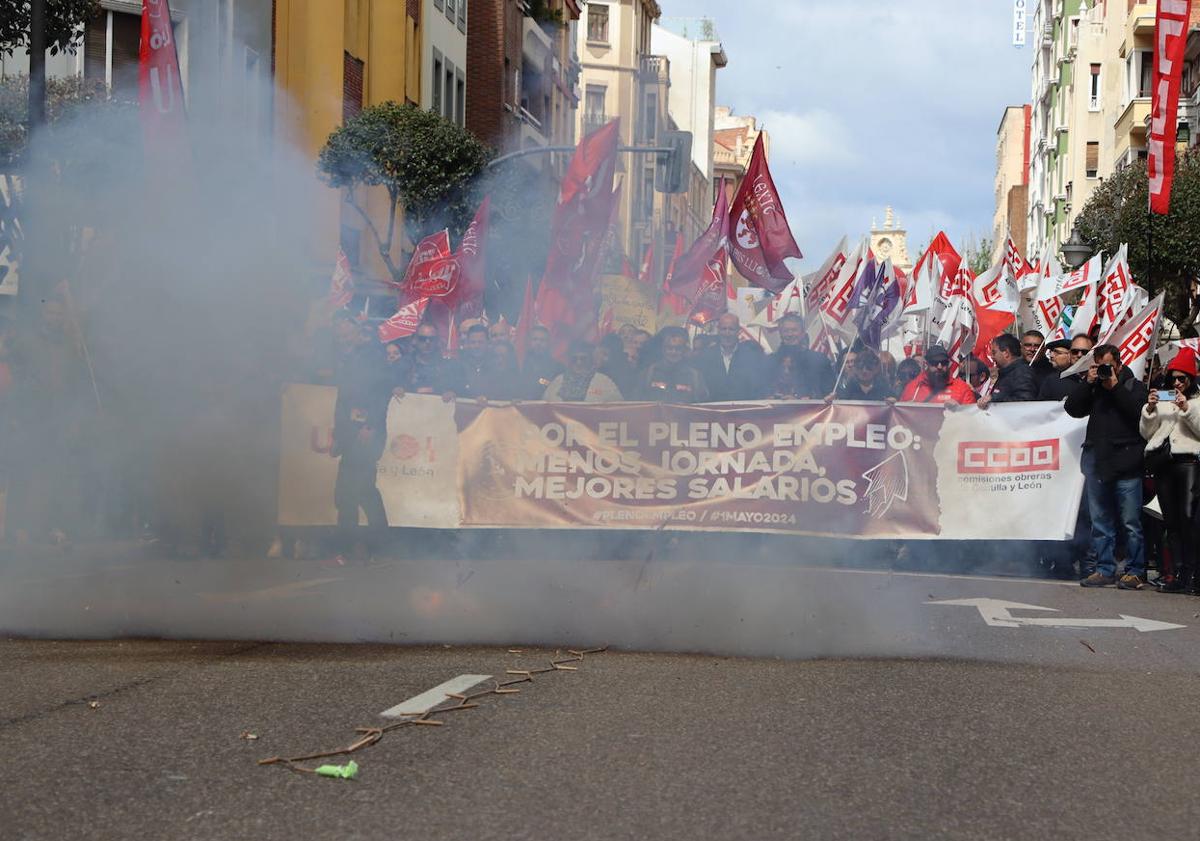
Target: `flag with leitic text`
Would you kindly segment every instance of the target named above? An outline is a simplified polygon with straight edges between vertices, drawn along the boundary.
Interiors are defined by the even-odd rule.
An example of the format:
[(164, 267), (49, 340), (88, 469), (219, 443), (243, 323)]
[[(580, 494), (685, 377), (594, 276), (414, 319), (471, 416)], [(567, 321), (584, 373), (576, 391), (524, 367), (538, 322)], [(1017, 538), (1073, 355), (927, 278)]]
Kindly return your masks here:
[(377, 329), (379, 340), (385, 344), (413, 334), (421, 323), (422, 317), (429, 302), (429, 298), (421, 298), (399, 308), (397, 312), (387, 320), (379, 325)]
[(784, 264), (784, 258), (801, 258), (802, 254), (791, 233), (781, 201), (770, 174), (765, 152), (764, 135), (759, 133), (745, 175), (729, 209), (731, 242), (730, 255), (734, 266), (751, 284), (777, 292), (794, 277)]
[(1147, 170), (1151, 214), (1169, 214), (1175, 165), (1178, 108), (1185, 55), (1189, 34), (1191, 0), (1157, 0), (1153, 56), (1153, 81), (1151, 93), (1151, 111), (1147, 147)]
[(174, 32), (168, 0), (142, 0), (138, 79), (139, 114), (147, 156), (157, 158), (161, 164), (174, 163), (185, 157), (188, 147), (185, 105)]

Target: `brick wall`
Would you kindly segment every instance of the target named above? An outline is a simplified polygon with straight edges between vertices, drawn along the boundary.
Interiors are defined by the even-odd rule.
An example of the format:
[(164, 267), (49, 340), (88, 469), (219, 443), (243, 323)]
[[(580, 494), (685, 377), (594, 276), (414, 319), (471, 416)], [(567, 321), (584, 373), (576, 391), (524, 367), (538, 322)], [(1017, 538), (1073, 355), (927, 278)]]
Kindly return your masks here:
[(516, 103), (515, 73), (521, 65), (523, 15), (516, 0), (472, 0), (467, 35), (467, 88), (466, 127), (484, 142), (502, 152), (514, 149), (516, 125), (515, 111), (504, 108), (506, 103), (511, 107)]
[[(1027, 243), (1028, 185), (1017, 185), (1010, 188), (1007, 198), (1007, 220), (1009, 233), (1019, 253), (1028, 257), (1027, 250)], [(1036, 257), (1040, 255), (1032, 255)]]

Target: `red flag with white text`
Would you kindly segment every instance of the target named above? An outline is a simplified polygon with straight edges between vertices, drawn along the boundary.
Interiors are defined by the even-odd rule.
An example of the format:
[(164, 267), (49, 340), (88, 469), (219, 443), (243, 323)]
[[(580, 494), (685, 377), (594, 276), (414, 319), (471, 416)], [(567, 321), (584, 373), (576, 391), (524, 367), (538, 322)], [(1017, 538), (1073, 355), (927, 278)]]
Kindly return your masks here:
[(712, 280), (708, 272), (711, 263), (718, 251), (723, 251), (727, 246), (729, 228), (728, 205), (722, 177), (709, 226), (684, 254), (677, 260), (668, 281), (671, 291), (681, 296), (693, 304), (698, 300), (701, 289)]
[(330, 310), (336, 310), (344, 308), (349, 305), (353, 297), (354, 291), (352, 271), (348, 259), (343, 250), (339, 248), (331, 278), (331, 285), (327, 300)]
[(784, 263), (785, 258), (801, 258), (802, 254), (791, 233), (781, 201), (770, 174), (765, 152), (764, 135), (759, 133), (744, 178), (729, 208), (731, 241), (730, 254), (734, 267), (752, 284), (778, 293), (793, 276)]
[(1155, 25), (1153, 59), (1153, 78), (1147, 164), (1150, 209), (1151, 213), (1164, 215), (1169, 213), (1174, 174), (1178, 107), (1190, 18), (1191, 0), (1158, 0)]
[(399, 308), (397, 312), (387, 320), (379, 325), (377, 329), (379, 340), (385, 344), (413, 334), (421, 323), (422, 317), (429, 302), (429, 298), (422, 298), (411, 302)]
[(459, 276), (456, 290), (452, 294), (451, 304), (458, 312), (461, 318), (475, 318), (483, 313), (486, 282), (486, 264), (485, 245), (487, 240), (490, 205), (490, 196), (484, 198), (471, 222), (465, 231), (454, 257), (458, 267)]
[(161, 163), (176, 162), (182, 158), (188, 142), (185, 105), (174, 32), (168, 0), (142, 0), (138, 77), (139, 114), (147, 155), (159, 158)]

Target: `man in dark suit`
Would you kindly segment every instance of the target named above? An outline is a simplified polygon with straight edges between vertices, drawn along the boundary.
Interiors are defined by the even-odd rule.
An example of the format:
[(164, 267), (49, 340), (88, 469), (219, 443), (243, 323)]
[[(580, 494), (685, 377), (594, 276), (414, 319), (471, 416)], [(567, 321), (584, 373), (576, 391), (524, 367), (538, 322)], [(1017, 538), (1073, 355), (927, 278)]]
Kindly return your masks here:
[(717, 342), (702, 351), (693, 363), (703, 376), (708, 389), (710, 401), (715, 402), (758, 399), (763, 397), (765, 353), (757, 342), (740, 340), (741, 328), (738, 316), (727, 312), (717, 319)]
[(798, 358), (799, 397), (822, 399), (833, 391), (835, 383), (834, 371), (828, 357), (809, 349), (803, 319), (799, 314), (790, 313), (780, 318), (778, 322), (780, 345), (775, 354), (767, 358), (767, 382), (773, 385), (778, 374), (778, 362), (783, 352), (790, 349)]

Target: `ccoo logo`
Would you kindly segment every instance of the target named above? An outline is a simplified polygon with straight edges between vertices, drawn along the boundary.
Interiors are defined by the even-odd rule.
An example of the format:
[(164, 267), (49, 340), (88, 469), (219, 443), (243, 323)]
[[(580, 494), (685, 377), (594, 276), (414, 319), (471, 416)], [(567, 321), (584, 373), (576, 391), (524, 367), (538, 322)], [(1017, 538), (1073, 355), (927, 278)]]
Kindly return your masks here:
[(958, 443), (958, 474), (1016, 473), (1046, 471), (1058, 471), (1060, 464), (1059, 453), (1060, 439), (1047, 439), (1035, 441), (975, 441)]

